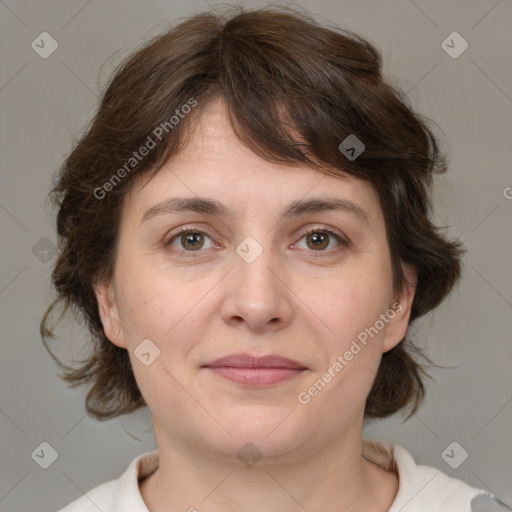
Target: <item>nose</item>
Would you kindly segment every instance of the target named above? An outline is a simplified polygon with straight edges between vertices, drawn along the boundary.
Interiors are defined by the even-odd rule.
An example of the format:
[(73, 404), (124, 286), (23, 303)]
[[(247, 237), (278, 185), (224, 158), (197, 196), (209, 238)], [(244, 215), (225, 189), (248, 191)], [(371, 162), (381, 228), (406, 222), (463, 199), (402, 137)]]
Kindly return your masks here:
[(234, 267), (227, 277), (225, 288), (225, 295), (222, 308), (222, 318), (228, 324), (235, 326), (244, 326), (248, 329), (257, 332), (280, 330), (290, 324), (293, 316), (293, 309), (292, 305), (293, 293), (287, 285), (287, 281), (283, 266), (273, 258), (271, 249), (265, 250), (253, 261), (249, 263), (237, 254), (234, 257)]

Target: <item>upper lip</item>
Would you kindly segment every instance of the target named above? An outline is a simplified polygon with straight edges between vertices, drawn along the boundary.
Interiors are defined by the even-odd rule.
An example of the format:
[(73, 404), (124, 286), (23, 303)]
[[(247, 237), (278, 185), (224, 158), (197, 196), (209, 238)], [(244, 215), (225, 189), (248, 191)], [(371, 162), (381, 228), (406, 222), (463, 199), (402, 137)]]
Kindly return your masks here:
[(206, 367), (225, 367), (248, 368), (279, 368), (302, 369), (306, 369), (303, 365), (297, 362), (287, 358), (275, 355), (271, 355), (260, 357), (251, 356), (247, 354), (232, 354), (227, 356), (223, 357), (204, 365)]

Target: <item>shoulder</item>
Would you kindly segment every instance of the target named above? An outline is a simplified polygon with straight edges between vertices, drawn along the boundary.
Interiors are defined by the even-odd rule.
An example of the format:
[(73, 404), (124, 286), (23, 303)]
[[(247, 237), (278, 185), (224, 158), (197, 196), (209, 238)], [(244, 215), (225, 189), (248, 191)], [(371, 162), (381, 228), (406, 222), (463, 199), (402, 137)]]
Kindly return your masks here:
[(397, 473), (399, 480), (399, 489), (391, 508), (389, 512), (492, 512), (507, 512), (511, 510), (497, 498), (483, 489), (473, 487), (461, 480), (451, 477), (440, 470), (430, 466), (416, 464), (410, 453), (402, 446), (383, 440), (369, 440), (363, 439), (363, 456), (389, 470), (393, 470)]
[(98, 512), (99, 509), (103, 512), (147, 512), (147, 508), (145, 505), (139, 490), (138, 479), (152, 472), (158, 466), (158, 452), (154, 451), (140, 455), (133, 459), (123, 474), (117, 479), (102, 484), (85, 493), (79, 498), (57, 512)]
[(112, 480), (97, 487), (85, 493), (79, 498), (57, 512), (97, 512), (98, 509), (106, 512), (114, 510), (113, 505), (114, 497), (119, 494), (119, 480)]

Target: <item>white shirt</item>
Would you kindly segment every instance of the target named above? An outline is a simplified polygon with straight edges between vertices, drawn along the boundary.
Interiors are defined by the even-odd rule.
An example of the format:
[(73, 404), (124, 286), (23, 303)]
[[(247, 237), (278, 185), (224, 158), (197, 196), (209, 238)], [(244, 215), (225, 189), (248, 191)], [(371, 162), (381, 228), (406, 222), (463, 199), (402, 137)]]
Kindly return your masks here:
[[(389, 471), (395, 471), (399, 479), (399, 489), (389, 512), (504, 512), (512, 510), (493, 495), (481, 489), (474, 488), (462, 481), (449, 476), (434, 467), (417, 465), (408, 451), (403, 447), (381, 439), (362, 439), (362, 457), (379, 465)], [(135, 512), (149, 512), (140, 493), (138, 480), (152, 473), (158, 466), (158, 452), (154, 451), (135, 457), (121, 477), (96, 487), (58, 512)], [(197, 510), (202, 510), (198, 504)], [(194, 510), (192, 503), (190, 510)]]

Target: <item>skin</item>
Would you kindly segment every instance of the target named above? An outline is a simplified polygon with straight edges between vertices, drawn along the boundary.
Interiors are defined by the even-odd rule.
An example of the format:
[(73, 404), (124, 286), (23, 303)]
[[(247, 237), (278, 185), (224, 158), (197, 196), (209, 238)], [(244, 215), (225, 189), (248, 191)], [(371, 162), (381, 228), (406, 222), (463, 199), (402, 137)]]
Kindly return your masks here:
[[(187, 147), (168, 161), (151, 181), (137, 183), (128, 194), (123, 207), (118, 252), (112, 279), (94, 284), (105, 333), (114, 344), (129, 351), (136, 380), (151, 412), (160, 461), (159, 469), (139, 486), (150, 511), (176, 510), (261, 512), (263, 506), (266, 511), (388, 511), (398, 491), (398, 477), (360, 456), (365, 400), (369, 393), (383, 353), (393, 348), (405, 336), (416, 283), (414, 270), (404, 266), (408, 283), (399, 295), (393, 294), (390, 256), (383, 217), (377, 195), (370, 185), (347, 175), (336, 178), (304, 166), (285, 166), (267, 162), (240, 143), (230, 127), (223, 104), (218, 100), (211, 103), (199, 119)], [(250, 388), (224, 379), (201, 366), (218, 358), (241, 351), (256, 356), (275, 354), (298, 361), (308, 369), (290, 380), (262, 388)], [(297, 397), (319, 379), (365, 328), (372, 326), (398, 300), (402, 310), (305, 406)], [(144, 211), (165, 199), (204, 196), (218, 200), (236, 212), (232, 218), (192, 212), (170, 213), (156, 216), (141, 224)], [(325, 211), (279, 220), (284, 207), (295, 200), (326, 196), (348, 199), (367, 211), (368, 224), (349, 212)], [(248, 235), (254, 238), (264, 251), (253, 263), (247, 263), (235, 250)], [(160, 355), (147, 367), (134, 356), (134, 349), (147, 338), (160, 350)], [(236, 455), (247, 442), (253, 443), (263, 455), (256, 465), (247, 468)], [(321, 233), (330, 230), (349, 241), (345, 247), (332, 234), (319, 249), (304, 232), (310, 227)], [(206, 235), (188, 244), (186, 236), (177, 238), (165, 247), (178, 228), (185, 225)]]

